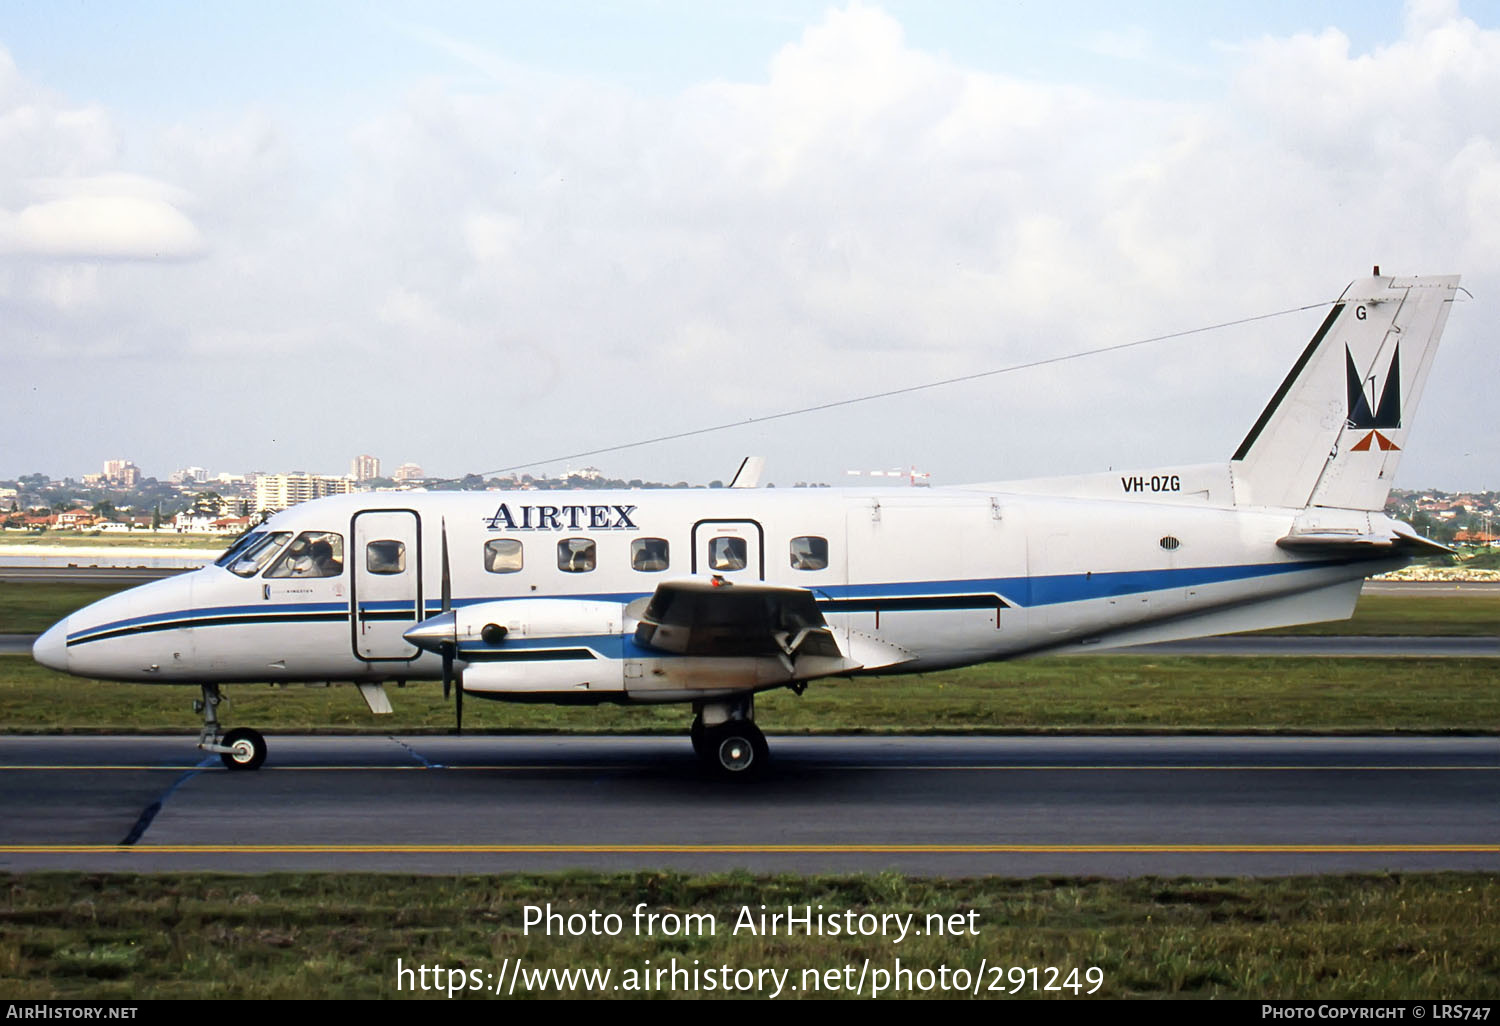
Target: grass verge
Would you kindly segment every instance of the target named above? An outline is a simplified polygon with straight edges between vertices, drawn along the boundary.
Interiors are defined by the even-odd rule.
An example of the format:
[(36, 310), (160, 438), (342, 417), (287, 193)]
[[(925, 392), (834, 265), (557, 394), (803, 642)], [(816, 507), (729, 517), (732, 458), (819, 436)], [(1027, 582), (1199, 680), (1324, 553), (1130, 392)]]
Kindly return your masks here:
[[(800, 698), (785, 690), (769, 692), (758, 700), (758, 719), (771, 732), (996, 732), (1030, 730), (1122, 730), (1500, 731), (1500, 684), (1496, 661), (1481, 659), (1360, 659), (1189, 657), (1158, 658), (1124, 655), (1042, 659), (992, 664), (922, 675), (815, 681)], [(69, 677), (43, 668), (22, 655), (0, 656), (0, 731), (197, 730), (190, 687), (109, 683)], [(352, 687), (228, 685), (221, 717), (227, 725), (252, 725), (262, 729), (391, 732), (449, 728), (453, 713), (436, 683), (388, 688), (396, 714), (375, 718)], [(683, 732), (689, 715), (683, 706), (574, 707), (482, 701), (472, 697), (465, 703), (465, 726), (478, 731)]]
[[(439, 878), (384, 875), (149, 876), (66, 873), (0, 877), (0, 991), (12, 999), (327, 998), (447, 997), (445, 991), (396, 991), (396, 962), (499, 974), (505, 959), (520, 959), (528, 969), (609, 969), (603, 991), (516, 988), (515, 996), (633, 997), (626, 972), (668, 965), (791, 970), (783, 997), (844, 996), (826, 989), (828, 969), (852, 986), (866, 958), (872, 969), (963, 969), (977, 975), (982, 965), (1103, 970), (1097, 997), (1300, 998), (1340, 999), (1493, 998), (1500, 995), (1500, 881), (1484, 874), (1312, 877), (1261, 880), (923, 879), (894, 876), (765, 877), (644, 873)], [(977, 934), (911, 936), (897, 945), (889, 937), (761, 936), (730, 932), (745, 906), (757, 915), (762, 905), (771, 911), (822, 905), (824, 913), (914, 913), (919, 927), (929, 914), (976, 913)], [(523, 932), (523, 906), (549, 904), (559, 913), (619, 913), (624, 923), (619, 937), (547, 937)], [(630, 913), (642, 901), (654, 912), (711, 913), (717, 926), (713, 936), (637, 936)], [(718, 996), (723, 992), (653, 990), (649, 996)], [(769, 997), (770, 982), (748, 993)], [(981, 985), (1007, 979), (990, 971)], [(959, 996), (933, 991), (900, 996)], [(1018, 996), (1073, 996), (1022, 991)]]

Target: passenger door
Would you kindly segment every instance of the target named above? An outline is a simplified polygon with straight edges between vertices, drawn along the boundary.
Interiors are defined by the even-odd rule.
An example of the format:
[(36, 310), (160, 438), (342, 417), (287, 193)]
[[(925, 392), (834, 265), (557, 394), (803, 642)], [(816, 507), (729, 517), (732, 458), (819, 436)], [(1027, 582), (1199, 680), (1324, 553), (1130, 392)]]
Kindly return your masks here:
[(354, 655), (366, 661), (404, 660), (416, 657), (421, 651), (404, 640), (403, 633), (422, 618), (420, 518), (414, 510), (367, 510), (355, 514), (351, 526), (352, 543), (349, 560), (352, 567), (350, 613)]

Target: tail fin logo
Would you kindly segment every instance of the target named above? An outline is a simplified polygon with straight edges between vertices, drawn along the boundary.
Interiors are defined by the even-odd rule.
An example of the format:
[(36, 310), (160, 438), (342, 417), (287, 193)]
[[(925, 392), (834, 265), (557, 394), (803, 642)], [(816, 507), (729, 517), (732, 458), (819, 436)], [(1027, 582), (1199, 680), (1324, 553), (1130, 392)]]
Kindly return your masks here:
[(1367, 394), (1365, 387), (1366, 378), (1357, 371), (1351, 352), (1346, 344), (1346, 368), (1348, 403), (1347, 427), (1367, 430), (1367, 434), (1352, 447), (1352, 451), (1370, 451), (1372, 447), (1384, 451), (1400, 451), (1398, 446), (1378, 429), (1388, 430), (1400, 427), (1401, 400), (1400, 387), (1399, 345), (1394, 349), (1377, 406), (1372, 407), (1374, 374), (1368, 375), (1372, 390)]

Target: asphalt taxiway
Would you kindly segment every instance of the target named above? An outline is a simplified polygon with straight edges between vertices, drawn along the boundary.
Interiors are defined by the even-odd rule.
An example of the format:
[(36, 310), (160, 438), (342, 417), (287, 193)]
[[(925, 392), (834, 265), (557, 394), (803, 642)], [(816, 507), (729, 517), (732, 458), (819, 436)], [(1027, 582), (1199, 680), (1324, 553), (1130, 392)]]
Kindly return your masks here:
[(757, 781), (721, 781), (700, 771), (684, 739), (660, 737), (475, 737), (272, 737), (270, 759), (259, 772), (231, 773), (195, 751), (187, 737), (0, 737), (0, 870), (77, 869), (157, 871), (381, 870), (438, 873), (672, 867), (697, 871), (897, 871), (936, 875), (1220, 875), (1500, 868), (1500, 739), (1489, 737), (990, 737), (772, 737), (774, 765)]

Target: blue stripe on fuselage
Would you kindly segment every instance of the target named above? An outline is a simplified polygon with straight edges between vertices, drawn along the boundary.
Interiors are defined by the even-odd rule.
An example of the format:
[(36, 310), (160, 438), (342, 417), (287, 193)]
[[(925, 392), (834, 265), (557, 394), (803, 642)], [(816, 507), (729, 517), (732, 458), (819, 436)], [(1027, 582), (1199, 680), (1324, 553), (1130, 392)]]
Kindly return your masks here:
[[(1119, 597), (1168, 589), (1266, 577), (1349, 564), (1346, 559), (1133, 571), (1108, 571), (1046, 576), (821, 586), (815, 579), (804, 586), (820, 598), (832, 599), (964, 595), (992, 592), (1016, 607), (1032, 607), (1110, 597)], [(181, 621), (181, 627), (191, 627), (195, 621), (238, 616), (252, 616), (277, 621), (349, 611), (347, 602), (268, 604), (225, 606), (149, 614), (85, 628), (67, 636), (70, 644), (120, 629)], [(581, 601), (628, 602), (654, 593), (634, 591), (560, 596), (514, 596), (515, 600), (545, 598)], [(366, 604), (371, 611), (410, 609), (409, 599)], [(507, 600), (494, 596), (454, 599), (455, 607)], [(426, 602), (428, 616), (440, 612), (440, 603)]]

